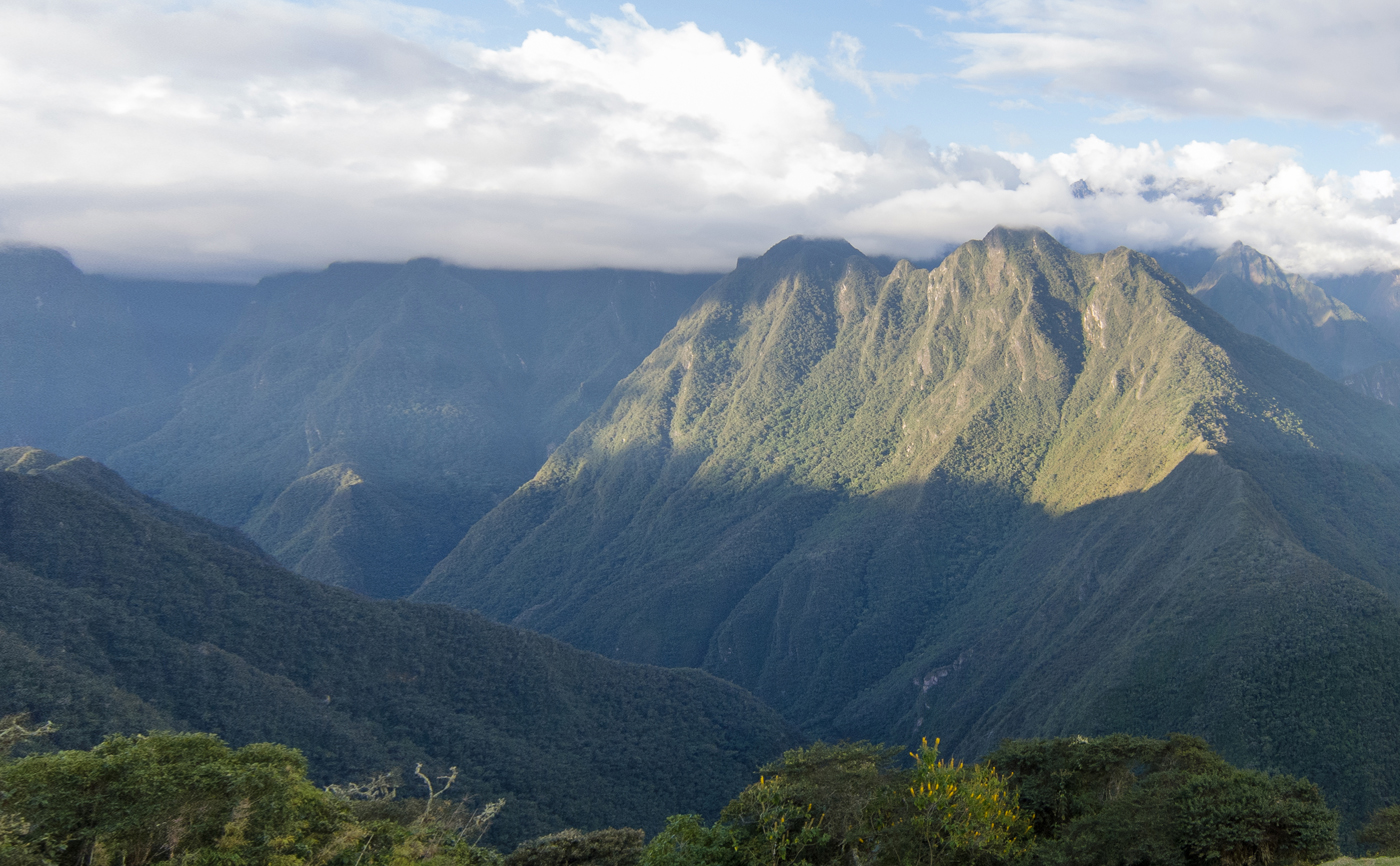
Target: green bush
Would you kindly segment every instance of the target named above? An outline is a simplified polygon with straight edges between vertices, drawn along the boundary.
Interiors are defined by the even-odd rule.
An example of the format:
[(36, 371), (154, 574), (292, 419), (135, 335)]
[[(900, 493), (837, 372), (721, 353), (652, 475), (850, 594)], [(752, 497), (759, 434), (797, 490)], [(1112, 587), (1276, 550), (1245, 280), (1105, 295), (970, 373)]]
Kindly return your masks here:
[(1023, 818), (1005, 779), (989, 766), (971, 766), (939, 759), (937, 745), (920, 747), (912, 770), (898, 767), (894, 760), (898, 750), (865, 743), (819, 744), (787, 752), (781, 760), (763, 767), (759, 782), (746, 788), (724, 809), (718, 822), (707, 829), (695, 815), (675, 816), (647, 849), (641, 866), (833, 866), (841, 864), (981, 864), (988, 866), (1012, 863), (1024, 854), (1031, 840), (1030, 822)]
[(505, 866), (637, 866), (645, 848), (643, 831), (634, 829), (619, 829), (610, 828), (586, 833), (572, 828), (523, 843), (504, 859)]
[(1391, 856), (1400, 855), (1400, 803), (1379, 809), (1372, 813), (1367, 822), (1356, 834), (1356, 839), (1370, 851), (1383, 856)]
[(336, 794), (316, 788), (306, 779), (306, 763), (299, 751), (267, 742), (234, 750), (209, 734), (154, 733), (142, 736), (110, 736), (94, 749), (34, 755), (0, 765), (0, 863), (5, 866), (175, 863), (202, 866), (498, 866), (502, 856), (476, 844), (502, 804), (500, 800), (476, 811), (441, 797), (447, 788), (430, 789), (428, 800), (408, 801), (402, 809), (366, 808), (392, 801), (394, 791), (375, 792), (375, 800), (350, 801), (342, 788)]
[(1035, 814), (1035, 831), (1041, 839), (1034, 856), (1039, 863), (1084, 866), (1103, 864), (1262, 866), (1319, 862), (1337, 856), (1338, 816), (1327, 807), (1317, 787), (1308, 781), (1234, 768), (1198, 738), (1178, 735), (1162, 740), (1118, 734), (1091, 740), (1081, 737), (1004, 742), (987, 760), (1015, 775), (1022, 808)]

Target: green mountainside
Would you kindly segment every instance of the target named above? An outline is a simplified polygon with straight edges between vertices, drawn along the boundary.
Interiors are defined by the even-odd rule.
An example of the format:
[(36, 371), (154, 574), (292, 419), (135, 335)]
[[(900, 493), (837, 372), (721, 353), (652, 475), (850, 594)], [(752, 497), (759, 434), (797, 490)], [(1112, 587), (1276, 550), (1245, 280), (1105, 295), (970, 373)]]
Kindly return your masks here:
[(1392, 735), (1400, 709), (1400, 412), (1351, 391), (1261, 340), (1238, 331), (1146, 256), (1127, 249), (1079, 256), (1041, 231), (999, 229), (956, 250), (931, 272), (901, 264), (886, 276), (846, 242), (788, 239), (721, 280), (523, 487), (475, 524), (414, 597), (464, 606), (623, 659), (704, 668), (751, 689), (813, 735), (911, 742), (939, 735), (955, 754), (972, 760), (1008, 736), (1187, 732), (1204, 736), (1235, 763), (1311, 777), (1352, 822), (1400, 794), (1400, 749)]
[(357, 780), (397, 766), (409, 779), (418, 760), (433, 772), (460, 766), (459, 788), (485, 798), (508, 798), (497, 823), (498, 841), (508, 842), (567, 827), (638, 826), (656, 831), (671, 813), (702, 811), (713, 816), (759, 765), (795, 744), (789, 726), (751, 695), (702, 672), (623, 664), (453, 608), (371, 600), (290, 574), (247, 543), (228, 545), (230, 531), (139, 496), (103, 467), (83, 458), (63, 460), (32, 448), (0, 450), (0, 714), (22, 711), (59, 723), (56, 746), (89, 747), (108, 732), (174, 728), (214, 732), (234, 745), (270, 740), (301, 748), (321, 783)]
[(1285, 273), (1272, 259), (1238, 242), (1221, 254), (1207, 274), (1190, 290), (1241, 330), (1265, 339), (1338, 380), (1384, 361), (1400, 358), (1400, 348), (1362, 315), (1302, 276)]
[(208, 363), (220, 342), (231, 330), (249, 287), (155, 281), (119, 280), (82, 274), (64, 254), (48, 248), (0, 246), (0, 370), (0, 446), (33, 445), (55, 448), (79, 425), (123, 408), (172, 395)]
[(531, 477), (548, 455), (657, 343), (716, 276), (623, 271), (527, 272), (468, 270), (419, 259), (404, 265), (341, 264), (313, 273), (263, 279), (212, 363), (177, 395), (124, 409), (81, 428), (63, 448), (106, 461), (139, 489), (219, 523), (240, 527), (285, 565), (307, 576), (377, 596), (401, 596), (413, 590), (477, 518)]

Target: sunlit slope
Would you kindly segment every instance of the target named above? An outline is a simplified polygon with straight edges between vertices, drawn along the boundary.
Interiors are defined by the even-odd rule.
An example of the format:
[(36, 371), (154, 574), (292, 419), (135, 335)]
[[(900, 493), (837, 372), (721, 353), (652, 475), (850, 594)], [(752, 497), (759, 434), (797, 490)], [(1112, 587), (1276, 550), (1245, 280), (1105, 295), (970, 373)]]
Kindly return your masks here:
[[(1124, 249), (1097, 256), (1076, 255), (1042, 232), (1000, 230), (960, 248), (932, 273), (901, 265), (885, 279), (847, 243), (791, 239), (722, 280), (528, 483), (479, 522), (432, 575), (418, 597), (453, 602), (622, 658), (704, 667), (749, 687), (815, 733), (905, 739), (950, 733), (974, 753), (1001, 736), (1094, 726), (1108, 690), (1142, 684), (1111, 724), (1152, 733), (1192, 719), (1223, 725), (1234, 699), (1221, 690), (1183, 690), (1173, 703), (1158, 699), (1173, 677), (1160, 665), (1133, 681), (1121, 672), (1153, 661), (1155, 634), (1190, 642), (1189, 675), (1210, 680), (1228, 656), (1197, 634), (1255, 635), (1316, 622), (1347, 623), (1354, 608), (1395, 626), (1391, 602), (1366, 582), (1400, 598), (1400, 491), (1395, 486), (1400, 416), (1228, 324), (1144, 255)], [(1235, 685), (1278, 712), (1307, 689), (1260, 685), (1272, 658), (1250, 643)], [(1342, 667), (1284, 726), (1294, 734), (1321, 694), (1361, 686)], [(1273, 584), (1322, 606), (1265, 607), (1258, 596)], [(1348, 632), (1311, 647), (1334, 662)], [(1240, 761), (1267, 759), (1257, 741), (1231, 752)], [(1053, 704), (1034, 690), (1048, 681), (1064, 684)], [(1376, 742), (1354, 730), (1344, 749)], [(1081, 593), (1102, 607), (1078, 609)]]
[(403, 265), (339, 264), (318, 272), (265, 279), (211, 366), (172, 400), (132, 408), (89, 425), (70, 440), (69, 449), (105, 460), (144, 491), (221, 523), (242, 528), (283, 563), (305, 575), (381, 597), (411, 592), (477, 518), (532, 476), (555, 446), (605, 399), (612, 387), (648, 353), (714, 277), (621, 271), (521, 272), (469, 270), (418, 259)]
[(214, 732), (235, 744), (275, 740), (303, 750), (319, 782), (358, 780), (397, 767), (408, 777), (419, 760), (435, 773), (457, 765), (463, 774), (455, 790), (481, 798), (507, 797), (496, 840), (507, 843), (568, 827), (644, 826), (657, 831), (668, 814), (700, 810), (714, 815), (759, 765), (793, 744), (789, 726), (750, 694), (706, 674), (620, 663), (449, 607), (371, 600), (288, 573), (245, 542), (242, 550), (223, 542), (228, 531), (139, 496), (108, 471), (84, 458), (65, 460), (31, 449), (0, 449), (0, 715), (23, 710), (58, 723), (57, 745), (88, 748), (108, 732), (175, 728)]

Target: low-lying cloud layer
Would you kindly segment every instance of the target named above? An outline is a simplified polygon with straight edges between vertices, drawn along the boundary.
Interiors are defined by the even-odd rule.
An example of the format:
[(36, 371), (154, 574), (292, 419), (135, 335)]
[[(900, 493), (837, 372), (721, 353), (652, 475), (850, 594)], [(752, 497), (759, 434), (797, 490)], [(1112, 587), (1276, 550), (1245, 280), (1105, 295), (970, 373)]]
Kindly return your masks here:
[(347, 258), (397, 260), (428, 254), (482, 266), (551, 267), (603, 265), (717, 270), (792, 233), (845, 236), (868, 252), (923, 256), (1002, 224), (1041, 225), (1082, 249), (1246, 242), (1307, 273), (1400, 266), (1400, 199), (1389, 171), (1312, 177), (1284, 150), (1248, 141), (1120, 148), (1091, 137), (1047, 159), (961, 146), (933, 149), (914, 132), (869, 145), (846, 131), (811, 80), (809, 59), (779, 57), (753, 43), (731, 44), (694, 26), (656, 30), (628, 7), (618, 18), (596, 18), (577, 39), (535, 31), (518, 47), (496, 51), (441, 37), (455, 22), (391, 3), (358, 3), (314, 8), (275, 0), (171, 4), (91, 0), (13, 0), (0, 10), (0, 239), (64, 246), (89, 270), (242, 277)]

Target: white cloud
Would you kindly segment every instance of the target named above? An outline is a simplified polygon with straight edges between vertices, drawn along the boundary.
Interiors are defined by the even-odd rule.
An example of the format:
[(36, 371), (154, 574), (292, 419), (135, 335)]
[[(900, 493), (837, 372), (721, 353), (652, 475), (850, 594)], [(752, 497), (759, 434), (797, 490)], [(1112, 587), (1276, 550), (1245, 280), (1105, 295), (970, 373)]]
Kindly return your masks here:
[(879, 85), (886, 93), (916, 85), (926, 76), (920, 74), (865, 70), (861, 65), (864, 53), (864, 45), (857, 37), (839, 31), (832, 34), (828, 49), (827, 69), (833, 77), (856, 86), (874, 103), (875, 97), (874, 85)]
[(1389, 172), (1310, 177), (1285, 150), (1246, 141), (1122, 148), (1089, 137), (1047, 160), (959, 145), (933, 150), (916, 133), (892, 134), (873, 146), (849, 134), (810, 78), (810, 60), (780, 57), (751, 42), (733, 45), (694, 26), (653, 29), (629, 6), (619, 18), (594, 18), (576, 39), (537, 30), (510, 50), (483, 50), (471, 42), (472, 23), (379, 1), (312, 7), (277, 0), (147, 3), (118, 0), (14, 0), (0, 5), (0, 223), (0, 239), (68, 247), (89, 270), (243, 276), (349, 258), (395, 260), (426, 254), (484, 266), (549, 267), (602, 265), (717, 270), (790, 234), (844, 235), (869, 252), (923, 255), (983, 233), (997, 223), (1040, 225), (1083, 247), (1249, 243), (1304, 271), (1400, 266), (1400, 207)]
[(1376, 123), (1391, 132), (1400, 132), (1400, 91), (1393, 86), (1400, 77), (1400, 5), (1390, 0), (1342, 0), (1325, 4), (1310, 0), (1202, 3), (1197, 0), (972, 0), (971, 14), (957, 23), (968, 29), (953, 36), (968, 51), (961, 77), (976, 82), (1039, 78), (1053, 90), (1100, 94), (1128, 101), (1123, 117), (1196, 115), (1259, 116)]
[(1364, 201), (1374, 201), (1381, 198), (1393, 197), (1397, 189), (1396, 182), (1388, 170), (1376, 171), (1368, 171), (1362, 170), (1351, 181), (1352, 189), (1356, 197)]

